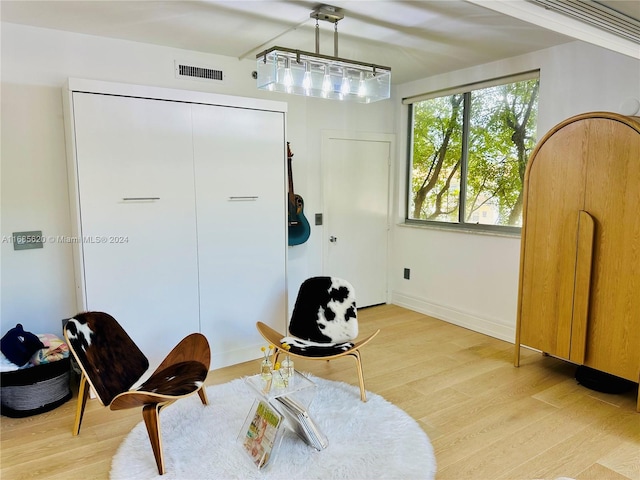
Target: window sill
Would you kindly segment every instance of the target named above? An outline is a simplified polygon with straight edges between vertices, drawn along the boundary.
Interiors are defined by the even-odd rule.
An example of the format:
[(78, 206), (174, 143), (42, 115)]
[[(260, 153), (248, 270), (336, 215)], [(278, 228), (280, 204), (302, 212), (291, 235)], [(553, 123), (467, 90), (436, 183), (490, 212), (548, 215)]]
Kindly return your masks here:
[(521, 235), (520, 231), (516, 232), (486, 229), (480, 227), (476, 228), (465, 225), (428, 223), (410, 222), (404, 221), (396, 224), (398, 227), (407, 228), (433, 230), (441, 230), (451, 232), (466, 234), (490, 236), (516, 239), (520, 239)]

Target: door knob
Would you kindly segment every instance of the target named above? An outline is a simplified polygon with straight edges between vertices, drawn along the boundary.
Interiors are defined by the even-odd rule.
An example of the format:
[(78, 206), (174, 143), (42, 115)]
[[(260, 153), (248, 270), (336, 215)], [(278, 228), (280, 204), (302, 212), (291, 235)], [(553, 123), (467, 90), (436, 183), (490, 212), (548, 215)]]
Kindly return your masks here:
[(329, 239), (331, 243), (336, 243), (337, 241), (337, 237), (333, 236), (330, 236), (330, 239)]

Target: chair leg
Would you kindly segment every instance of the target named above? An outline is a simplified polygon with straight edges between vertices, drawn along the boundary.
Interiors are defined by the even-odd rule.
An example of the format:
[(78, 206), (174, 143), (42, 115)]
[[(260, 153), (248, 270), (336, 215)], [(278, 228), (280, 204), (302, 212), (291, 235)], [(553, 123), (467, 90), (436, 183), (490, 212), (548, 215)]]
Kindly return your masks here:
[(206, 393), (206, 389), (204, 385), (198, 390), (198, 394), (200, 398), (203, 405), (208, 405), (208, 398)]
[(148, 433), (149, 438), (156, 462), (159, 474), (163, 475), (165, 471), (164, 461), (162, 449), (162, 443), (159, 418), (160, 410), (166, 405), (162, 404), (149, 404), (144, 406), (142, 411), (143, 417)]
[(80, 429), (87, 400), (89, 391), (89, 384), (83, 372), (81, 375), (79, 387), (78, 397), (76, 409), (76, 414), (72, 434), (75, 436), (79, 435)]
[(354, 359), (355, 359), (359, 382), (362, 403), (367, 401), (366, 394), (364, 378), (360, 353), (357, 349), (350, 354)]

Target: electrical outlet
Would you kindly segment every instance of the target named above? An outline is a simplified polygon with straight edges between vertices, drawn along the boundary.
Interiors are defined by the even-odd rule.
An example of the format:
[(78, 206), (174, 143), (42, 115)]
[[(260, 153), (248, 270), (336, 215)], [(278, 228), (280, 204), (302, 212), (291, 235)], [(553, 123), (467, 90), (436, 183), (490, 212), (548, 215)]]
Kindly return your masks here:
[(408, 268), (404, 268), (404, 279), (410, 280), (410, 269)]

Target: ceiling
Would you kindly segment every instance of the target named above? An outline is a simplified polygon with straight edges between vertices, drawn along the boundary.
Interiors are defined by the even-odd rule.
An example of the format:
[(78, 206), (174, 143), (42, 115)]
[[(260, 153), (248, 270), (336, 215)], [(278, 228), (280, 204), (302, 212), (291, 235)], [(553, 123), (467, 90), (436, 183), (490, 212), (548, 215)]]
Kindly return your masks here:
[[(2, 21), (217, 54), (244, 59), (254, 59), (258, 52), (275, 45), (309, 51), (315, 51), (315, 21), (308, 16), (321, 3), (314, 1), (216, 1), (212, 0), (192, 1), (113, 1), (0, 0), (0, 17)], [(392, 67), (393, 83), (401, 83), (546, 48), (571, 41), (572, 38), (462, 0), (425, 0), (417, 1), (395, 0), (329, 0), (330, 4), (341, 9), (345, 18), (338, 23), (340, 57)], [(321, 22), (320, 53), (333, 55), (333, 24)], [(640, 1), (610, 1), (620, 10), (631, 9), (630, 13), (639, 17)]]

